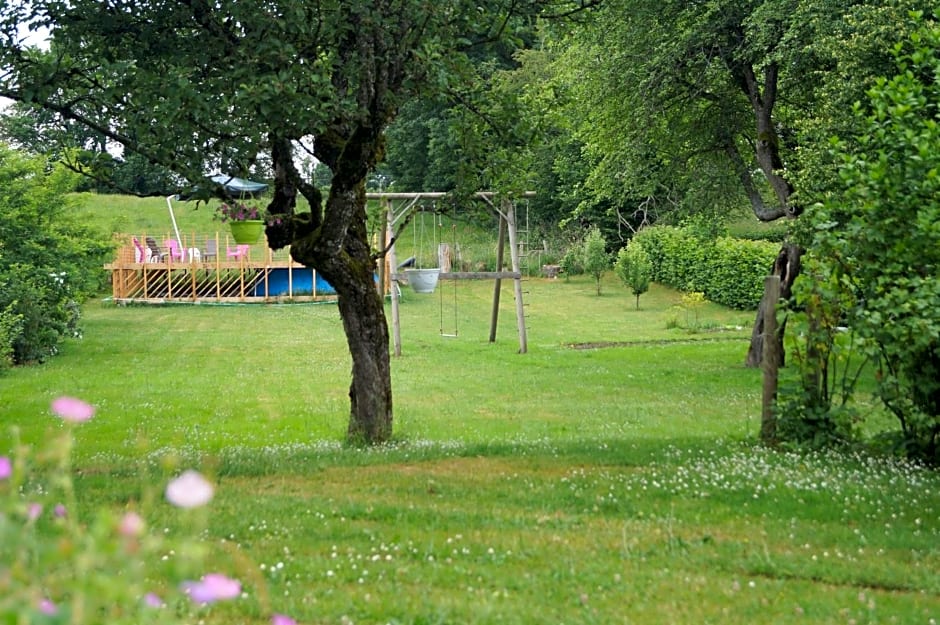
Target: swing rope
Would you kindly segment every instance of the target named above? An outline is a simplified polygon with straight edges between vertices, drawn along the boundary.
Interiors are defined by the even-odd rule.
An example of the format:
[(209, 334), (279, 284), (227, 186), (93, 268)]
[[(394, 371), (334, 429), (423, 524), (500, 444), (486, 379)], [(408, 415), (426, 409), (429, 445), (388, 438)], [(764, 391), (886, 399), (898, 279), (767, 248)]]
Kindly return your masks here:
[[(429, 242), (429, 238), (426, 230), (425, 215), (426, 209), (423, 204), (416, 209), (420, 216), (420, 233), (419, 235), (417, 219), (412, 221), (413, 231), (413, 243), (412, 248), (415, 259), (414, 267), (418, 269), (431, 268), (424, 265), (424, 258)], [(432, 232), (430, 244), (434, 244), (435, 235)]]
[[(454, 317), (453, 327), (454, 329), (453, 334), (448, 334), (444, 332), (444, 290), (443, 286), (439, 289), (440, 316), (440, 336), (445, 337), (458, 337), (458, 313), (457, 284), (458, 280), (455, 276), (452, 280), (453, 305)], [(457, 256), (457, 238), (456, 209), (455, 207), (451, 226), (453, 237), (453, 243), (451, 249), (451, 263), (450, 272), (455, 273), (454, 263)], [(443, 228), (442, 218), (440, 213), (438, 213), (438, 230)], [(438, 251), (439, 257), (442, 256), (439, 244)], [(439, 240), (443, 240), (442, 236)]]

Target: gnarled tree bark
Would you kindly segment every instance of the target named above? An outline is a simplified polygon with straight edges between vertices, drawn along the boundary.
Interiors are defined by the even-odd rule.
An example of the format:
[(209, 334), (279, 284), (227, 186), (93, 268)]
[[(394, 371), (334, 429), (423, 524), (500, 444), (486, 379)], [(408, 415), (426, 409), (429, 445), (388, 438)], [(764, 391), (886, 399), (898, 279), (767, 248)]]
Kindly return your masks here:
[[(792, 286), (800, 271), (803, 249), (797, 245), (785, 243), (775, 260), (771, 274), (780, 277), (780, 299), (789, 300), (792, 296)], [(749, 367), (760, 367), (763, 350), (764, 314), (762, 307), (758, 312), (752, 332), (751, 340), (745, 363)], [(784, 319), (777, 328), (777, 335), (779, 348), (777, 365), (782, 367), (785, 363), (785, 351), (783, 347), (783, 337), (785, 332), (786, 320)]]

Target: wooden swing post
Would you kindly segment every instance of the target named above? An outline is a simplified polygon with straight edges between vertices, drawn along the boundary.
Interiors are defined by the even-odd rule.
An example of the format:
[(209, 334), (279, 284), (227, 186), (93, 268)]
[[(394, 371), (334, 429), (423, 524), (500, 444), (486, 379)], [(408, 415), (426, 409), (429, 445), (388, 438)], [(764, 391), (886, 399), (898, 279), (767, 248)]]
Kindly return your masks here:
[[(494, 287), (489, 342), (495, 343), (497, 332), (500, 296), (501, 290), (501, 278), (496, 277), (494, 281)], [(498, 217), (499, 225), (497, 251), (497, 272), (501, 272), (503, 268), (505, 240), (506, 236), (506, 221), (501, 215)]]

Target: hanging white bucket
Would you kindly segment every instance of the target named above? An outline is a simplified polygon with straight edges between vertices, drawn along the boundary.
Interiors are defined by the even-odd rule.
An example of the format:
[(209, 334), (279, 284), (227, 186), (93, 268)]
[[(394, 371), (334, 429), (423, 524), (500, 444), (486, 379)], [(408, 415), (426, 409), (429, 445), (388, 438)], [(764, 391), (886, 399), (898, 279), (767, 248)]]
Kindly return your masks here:
[(437, 284), (440, 272), (440, 268), (430, 268), (428, 269), (405, 269), (405, 275), (407, 276), (408, 282), (414, 292), (419, 293), (433, 293)]

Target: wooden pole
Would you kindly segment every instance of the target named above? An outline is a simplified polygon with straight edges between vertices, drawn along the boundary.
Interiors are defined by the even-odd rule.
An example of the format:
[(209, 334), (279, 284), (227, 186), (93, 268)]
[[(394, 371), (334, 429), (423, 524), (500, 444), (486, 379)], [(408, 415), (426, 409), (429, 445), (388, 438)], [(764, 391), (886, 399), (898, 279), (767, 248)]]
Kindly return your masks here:
[[(244, 302), (245, 296), (245, 260), (243, 255), (239, 255), (238, 258), (239, 284), (239, 299)], [(237, 250), (237, 244), (236, 247)]]
[[(379, 274), (379, 278), (376, 286), (379, 297), (383, 297), (388, 273), (387, 266), (387, 257), (384, 253), (380, 259), (378, 270)], [(381, 226), (379, 229), (379, 250), (385, 250), (389, 239), (388, 226), (388, 219), (389, 221), (388, 211), (381, 211)]]
[[(167, 300), (173, 300), (173, 278), (172, 273), (174, 262), (173, 253), (167, 248), (165, 264), (165, 273), (167, 285)], [(163, 243), (165, 244), (167, 236), (164, 236)]]
[[(293, 264), (294, 262), (292, 257), (289, 253), (289, 247), (288, 249), (288, 298), (293, 300)], [(312, 286), (311, 291), (314, 296), (316, 295), (315, 286), (316, 282), (314, 277), (312, 277)]]
[[(494, 284), (493, 300), (491, 318), (491, 322), (489, 338), (489, 342), (494, 343), (496, 340), (498, 321), (499, 305), (501, 290), (501, 278), (496, 278)], [(506, 233), (506, 220), (501, 216), (499, 216), (498, 244), (497, 249), (497, 265), (496, 269), (497, 273), (502, 272), (504, 260), (504, 253)]]
[[(395, 357), (401, 357), (400, 313), (399, 306), (400, 293), (395, 278), (397, 271), (397, 257), (394, 243), (392, 243), (387, 252), (389, 268), (392, 274), (389, 281), (389, 286), (391, 298), (392, 327), (393, 339), (393, 353)], [(381, 199), (382, 206), (386, 215), (387, 240), (391, 241), (394, 216), (390, 201), (386, 198)]]
[[(520, 273), (519, 255), (518, 251), (514, 204), (509, 200), (504, 198), (503, 203), (504, 214), (506, 218), (512, 267), (514, 273)], [(527, 341), (524, 314), (524, 307), (522, 294), (521, 273), (519, 278), (514, 278), (514, 290), (518, 332), (520, 345), (519, 354), (527, 354)]]
[(265, 301), (270, 301), (269, 286), (269, 282), (270, 270), (273, 263), (273, 250), (266, 246), (264, 252), (265, 256), (264, 279), (263, 277), (264, 287), (264, 297)]
[(220, 246), (219, 233), (215, 232), (216, 250), (216, 257), (215, 261), (216, 267), (215, 271), (216, 291), (216, 298), (217, 302), (221, 302), (221, 254), (224, 252)]
[(196, 261), (191, 251), (197, 249), (196, 244), (195, 236), (194, 234), (190, 240), (190, 247), (186, 248), (186, 254), (190, 263), (190, 268), (192, 291), (192, 301), (196, 302), (198, 298), (197, 285), (197, 268)]
[(149, 287), (148, 276), (148, 267), (149, 263), (145, 263), (143, 269), (143, 295), (144, 299), (149, 299), (149, 292), (148, 285)]
[(779, 344), (777, 333), (776, 308), (780, 297), (781, 282), (779, 276), (766, 276), (764, 294), (761, 304), (763, 315), (763, 345), (761, 366), (763, 372), (762, 405), (760, 439), (765, 444), (773, 446), (776, 442), (776, 420), (774, 412), (778, 383)]

